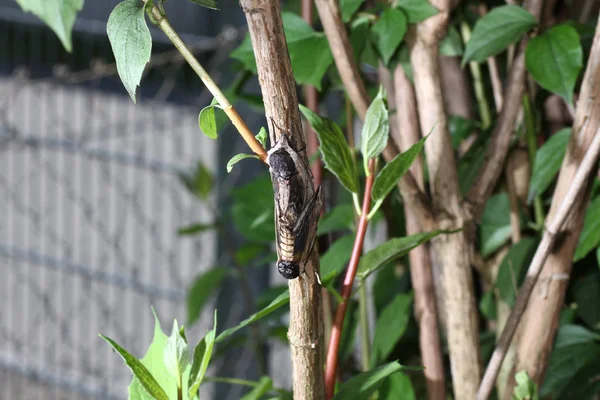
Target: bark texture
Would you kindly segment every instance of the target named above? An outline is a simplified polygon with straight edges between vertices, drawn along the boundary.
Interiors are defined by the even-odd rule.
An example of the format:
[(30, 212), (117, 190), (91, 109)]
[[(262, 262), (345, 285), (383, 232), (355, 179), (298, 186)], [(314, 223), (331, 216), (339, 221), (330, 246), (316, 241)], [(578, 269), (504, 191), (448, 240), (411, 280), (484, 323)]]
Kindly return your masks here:
[[(589, 184), (585, 194), (578, 197), (563, 228), (564, 239), (555, 247), (545, 263), (527, 308), (525, 323), (522, 328), (517, 366), (514, 371), (526, 370), (531, 378), (539, 385), (543, 380), (558, 325), (558, 319), (572, 267), (572, 259), (582, 227), (586, 204), (589, 199)], [(580, 99), (577, 109), (573, 132), (560, 172), (550, 211), (547, 220), (551, 221), (563, 200), (588, 147), (600, 125), (600, 100), (597, 95), (600, 91), (600, 20), (596, 30), (589, 60), (581, 87)]]
[[(267, 120), (274, 122), (269, 124), (270, 139), (272, 144), (277, 143), (283, 133), (287, 132), (291, 147), (297, 151), (302, 150), (299, 154), (306, 170), (310, 170), (305, 149), (305, 140), (299, 114), (295, 82), (293, 78), (291, 64), (283, 29), (279, 0), (242, 0), (240, 4), (245, 12), (257, 65), (258, 75), (263, 97)], [(316, 278), (319, 267), (318, 255), (315, 248), (305, 268), (305, 274), (301, 274), (299, 278), (289, 281), (290, 299), (290, 324), (288, 335), (291, 347), (293, 368), (293, 390), (295, 399), (309, 400), (324, 399), (324, 370), (323, 325), (321, 299), (321, 287)]]

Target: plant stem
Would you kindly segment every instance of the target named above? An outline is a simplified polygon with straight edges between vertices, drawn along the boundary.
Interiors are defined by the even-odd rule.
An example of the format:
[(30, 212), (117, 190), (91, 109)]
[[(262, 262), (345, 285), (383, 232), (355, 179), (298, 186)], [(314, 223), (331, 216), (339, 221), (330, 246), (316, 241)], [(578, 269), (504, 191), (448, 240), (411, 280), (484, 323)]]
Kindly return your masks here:
[[(533, 166), (535, 162), (537, 148), (535, 126), (534, 118), (532, 112), (531, 105), (528, 94), (524, 92), (522, 103), (523, 101), (523, 107), (526, 126), (526, 138), (530, 163)], [(541, 196), (538, 193), (534, 198), (534, 207), (535, 225), (538, 230), (542, 229), (545, 218)]]
[(370, 366), (370, 335), (368, 321), (368, 312), (367, 308), (368, 300), (366, 285), (362, 284), (359, 288), (359, 318), (361, 337), (361, 366), (363, 371), (368, 371)]
[(375, 159), (371, 159), (368, 164), (371, 173), (367, 176), (362, 206), (362, 210), (359, 221), (350, 261), (347, 270), (342, 289), (342, 300), (338, 306), (331, 334), (327, 356), (325, 378), (326, 391), (328, 400), (332, 398), (334, 393), (338, 360), (338, 353), (343, 326), (348, 304), (352, 293), (352, 288), (361, 255), (368, 222), (367, 216), (371, 205), (371, 193), (374, 181)]
[(549, 255), (557, 238), (557, 234), (572, 210), (574, 204), (586, 187), (586, 181), (597, 164), (600, 153), (600, 128), (596, 133), (589, 148), (586, 153), (564, 198), (553, 219), (547, 226), (541, 241), (527, 272), (526, 278), (520, 289), (513, 308), (490, 360), (477, 394), (477, 400), (485, 400), (489, 397), (498, 373), (516, 330), (525, 310), (545, 261)]
[[(480, 66), (477, 62), (471, 61), (469, 65), (474, 82), (474, 88), (483, 130), (487, 129), (491, 124), (491, 117), (490, 108), (485, 94), (482, 77)], [(460, 28), (464, 43), (466, 44), (469, 40), (471, 36), (471, 30), (466, 20), (462, 20)]]
[(219, 105), (227, 115), (242, 137), (246, 142), (254, 153), (264, 162), (266, 162), (267, 155), (266, 151), (255, 137), (231, 103), (228, 100), (219, 87), (212, 79), (170, 24), (166, 16), (165, 17), (155, 5), (151, 10), (152, 14), (157, 26), (162, 30), (178, 50), (191, 67), (196, 73), (217, 101)]

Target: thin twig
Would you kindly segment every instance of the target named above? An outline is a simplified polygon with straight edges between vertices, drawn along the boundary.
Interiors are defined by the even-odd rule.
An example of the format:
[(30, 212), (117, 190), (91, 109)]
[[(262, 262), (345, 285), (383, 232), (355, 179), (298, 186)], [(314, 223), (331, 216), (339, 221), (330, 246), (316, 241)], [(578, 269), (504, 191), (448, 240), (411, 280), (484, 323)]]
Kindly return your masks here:
[(369, 214), (371, 202), (371, 193), (375, 176), (375, 159), (369, 160), (369, 170), (371, 173), (367, 176), (366, 181), (361, 214), (356, 235), (351, 257), (346, 273), (341, 293), (342, 299), (337, 309), (328, 348), (326, 365), (325, 380), (327, 399), (331, 399), (334, 393), (338, 360), (338, 353), (347, 307), (352, 293), (352, 289), (362, 251), (366, 230), (369, 222), (367, 215)]
[(544, 234), (528, 270), (526, 277), (518, 294), (515, 304), (489, 363), (477, 394), (477, 400), (485, 400), (489, 397), (499, 370), (527, 305), (545, 261), (549, 255), (556, 240), (557, 235), (572, 209), (573, 205), (586, 187), (586, 182), (597, 164), (600, 154), (600, 128), (596, 133), (588, 150), (585, 155), (564, 199), (551, 223), (547, 225)]
[(170, 24), (166, 16), (162, 15), (158, 7), (153, 6), (151, 11), (156, 24), (167, 36), (192, 68), (200, 78), (207, 88), (213, 94), (219, 105), (227, 115), (242, 137), (246, 142), (254, 153), (264, 162), (266, 162), (267, 155), (266, 151), (255, 137), (236, 110), (226, 97), (218, 86), (198, 61), (190, 50)]

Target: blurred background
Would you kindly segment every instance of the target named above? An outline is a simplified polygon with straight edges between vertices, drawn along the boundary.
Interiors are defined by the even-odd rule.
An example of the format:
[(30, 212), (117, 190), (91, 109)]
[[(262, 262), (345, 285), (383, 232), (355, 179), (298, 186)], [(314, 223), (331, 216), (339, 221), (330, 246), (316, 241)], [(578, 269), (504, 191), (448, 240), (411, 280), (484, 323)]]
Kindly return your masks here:
[[(188, 327), (187, 291), (197, 275), (210, 268), (229, 268), (240, 254), (228, 250), (241, 242), (222, 210), (228, 208), (230, 189), (265, 171), (257, 162), (247, 161), (227, 175), (225, 165), (232, 155), (247, 150), (233, 129), (227, 127), (218, 141), (207, 139), (197, 127), (198, 111), (213, 99), (161, 32), (152, 28), (153, 54), (134, 105), (119, 81), (106, 31), (106, 20), (118, 1), (87, 1), (73, 28), (73, 53), (66, 53), (57, 37), (37, 17), (23, 12), (14, 0), (0, 0), (0, 208), (3, 212), (0, 225), (0, 399), (124, 399), (131, 377), (121, 360), (96, 334), (106, 334), (140, 358), (152, 340), (154, 321), (150, 306), (155, 308), (165, 332), (169, 333), (173, 318), (186, 325), (188, 339), (194, 345), (212, 325), (213, 308), (218, 308), (219, 328), (233, 326), (254, 309), (244, 300), (243, 290), (257, 292), (269, 285), (270, 267), (249, 272), (243, 288), (236, 279), (227, 279), (193, 325)], [(221, 12), (212, 11), (183, 1), (166, 4), (172, 23), (216, 81), (225, 89), (244, 84), (249, 76), (230, 67), (228, 55), (244, 36), (245, 19), (236, 1), (220, 1)], [(225, 348), (212, 370), (213, 375), (255, 379), (260, 376), (255, 349), (283, 371), (279, 384), (289, 386), (288, 355), (278, 356), (287, 346), (260, 349), (246, 346)], [(202, 387), (204, 398), (238, 399), (243, 387), (208, 384)], [(261, 115), (241, 106), (240, 112), (254, 131), (262, 125)], [(217, 231), (198, 227), (218, 220), (227, 222)], [(180, 228), (196, 224), (195, 235), (177, 234)], [(227, 236), (226, 245), (217, 239), (219, 234)], [(259, 94), (255, 81), (247, 86)], [(245, 247), (245, 252), (265, 250)]]

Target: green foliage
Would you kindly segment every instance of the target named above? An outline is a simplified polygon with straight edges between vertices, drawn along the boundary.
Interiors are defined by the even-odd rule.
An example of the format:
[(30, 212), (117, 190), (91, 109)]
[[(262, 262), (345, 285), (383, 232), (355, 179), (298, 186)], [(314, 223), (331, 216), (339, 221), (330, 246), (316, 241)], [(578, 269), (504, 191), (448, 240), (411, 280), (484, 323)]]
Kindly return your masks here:
[(371, 196), (374, 202), (373, 210), (377, 210), (385, 198), (393, 189), (397, 184), (398, 181), (404, 176), (420, 153), (423, 148), (425, 141), (428, 137), (424, 137), (412, 146), (405, 152), (398, 154), (395, 158), (385, 165), (376, 177), (372, 190)]
[(306, 107), (300, 106), (302, 113), (318, 136), (321, 145), (319, 149), (323, 160), (324, 166), (335, 175), (343, 186), (349, 191), (353, 193), (358, 193), (358, 175), (356, 165), (344, 136), (340, 128), (332, 120), (321, 117)]
[(401, 372), (396, 372), (388, 377), (380, 387), (378, 400), (416, 400), (416, 395), (409, 376)]
[(238, 163), (240, 161), (244, 159), (252, 158), (260, 160), (260, 159), (257, 155), (251, 154), (245, 154), (241, 153), (234, 156), (228, 161), (226, 168), (229, 174), (232, 170), (234, 165)]
[(357, 400), (368, 399), (380, 386), (385, 378), (405, 368), (397, 362), (392, 362), (357, 375), (340, 385), (340, 388), (333, 398), (333, 400)]
[(152, 375), (150, 371), (136, 358), (111, 339), (105, 336), (100, 335), (123, 359), (125, 363), (131, 370), (135, 378), (147, 393), (153, 398), (157, 400), (169, 400), (169, 398), (163, 389)]
[(215, 10), (219, 10), (217, 7), (217, 2), (213, 0), (187, 0), (195, 4), (211, 9)]
[(241, 400), (258, 400), (273, 388), (273, 383), (272, 379), (266, 376), (260, 378), (257, 386), (255, 387), (248, 393), (241, 398)]
[(274, 208), (273, 191), (269, 174), (265, 174), (260, 177), (241, 187), (234, 189), (231, 194), (233, 198), (232, 213), (233, 221), (237, 229), (246, 239), (261, 243), (270, 243), (275, 239), (273, 206)]
[(463, 46), (461, 37), (458, 31), (454, 26), (450, 26), (447, 35), (440, 42), (439, 48), (440, 54), (448, 57), (459, 56), (463, 54)]
[(403, 39), (407, 29), (407, 19), (404, 13), (398, 9), (391, 8), (384, 11), (377, 22), (371, 27), (372, 38), (376, 47), (381, 55), (383, 62), (387, 65)]
[(559, 170), (566, 152), (567, 145), (570, 138), (571, 132), (571, 128), (565, 128), (552, 135), (547, 142), (543, 144), (536, 153), (529, 190), (528, 199), (528, 203), (532, 202), (535, 196), (543, 194), (555, 178)]
[(381, 87), (376, 97), (372, 102), (369, 107), (366, 114), (362, 131), (361, 150), (363, 156), (365, 173), (370, 174), (368, 170), (368, 161), (379, 156), (383, 151), (388, 141), (389, 133), (389, 126), (388, 111), (385, 101), (383, 88)]
[(351, 229), (353, 229), (354, 223), (354, 208), (352, 204), (339, 204), (321, 218), (318, 228), (318, 235), (321, 235), (333, 232)]
[(396, 344), (403, 335), (408, 324), (411, 313), (413, 301), (413, 296), (410, 294), (405, 294), (401, 293), (396, 296), (382, 311), (377, 320), (373, 341), (371, 356), (371, 366), (374, 367), (380, 362), (385, 360), (393, 350)]
[[(293, 13), (283, 12), (282, 15), (283, 23), (294, 76), (298, 84), (309, 84), (321, 89), (321, 81), (327, 70), (333, 62), (333, 58), (326, 38), (323, 33), (314, 31), (302, 18)], [(256, 73), (256, 64), (249, 35), (247, 36), (238, 48), (230, 53), (231, 57), (240, 61), (247, 70)], [(310, 53), (310, 57), (306, 56)]]
[(363, 280), (370, 275), (391, 261), (405, 255), (411, 250), (438, 235), (443, 234), (450, 234), (455, 232), (453, 231), (435, 230), (437, 231), (419, 233), (404, 237), (391, 239), (364, 254), (360, 261), (357, 273), (357, 277)]
[(498, 294), (502, 300), (512, 306), (516, 298), (517, 291), (520, 286), (537, 247), (538, 242), (537, 238), (525, 237), (511, 247), (501, 263), (496, 280), (496, 286)]
[(181, 236), (187, 236), (194, 235), (216, 228), (214, 223), (203, 224), (205, 223), (196, 223), (192, 224), (178, 228), (177, 233)]
[(514, 390), (513, 400), (538, 400), (539, 398), (537, 388), (535, 384), (529, 377), (526, 371), (522, 371), (515, 374), (516, 386)]
[(122, 82), (133, 101), (136, 102), (135, 96), (137, 87), (140, 83), (144, 68), (150, 59), (152, 44), (152, 39), (147, 25), (145, 19), (144, 8), (141, 2), (137, 0), (125, 0), (119, 3), (111, 13), (107, 23), (107, 32), (116, 61), (118, 74)]
[(432, 16), (436, 15), (439, 11), (434, 7), (426, 0), (398, 0), (397, 5), (400, 9), (404, 11), (408, 18), (408, 23), (415, 23), (420, 22)]
[(180, 180), (188, 190), (191, 193), (202, 200), (206, 200), (212, 190), (214, 179), (212, 174), (208, 168), (203, 163), (199, 161), (194, 169), (188, 172), (180, 172), (178, 175)]
[(346, 23), (350, 21), (350, 20), (354, 14), (360, 7), (364, 2), (366, 0), (340, 0), (340, 7), (341, 11), (342, 19)]
[(491, 197), (487, 202), (486, 207), (482, 216), (480, 232), (481, 253), (483, 257), (487, 257), (500, 248), (511, 237), (510, 210), (509, 200), (506, 193), (503, 192)]
[(600, 245), (600, 196), (594, 199), (588, 207), (585, 215), (584, 224), (574, 256), (574, 262), (582, 259), (591, 251)]
[(210, 296), (215, 291), (228, 275), (228, 271), (226, 268), (217, 266), (199, 275), (189, 287), (187, 297), (187, 322), (190, 326), (194, 324), (200, 316), (201, 312)]
[(71, 31), (78, 11), (83, 8), (84, 0), (16, 0), (24, 12), (30, 12), (34, 14), (50, 27), (58, 37), (66, 50), (71, 52), (72, 48)]
[(190, 361), (188, 346), (186, 341), (180, 332), (180, 329), (177, 323), (177, 320), (174, 320), (171, 336), (169, 338), (163, 354), (163, 359), (166, 370), (177, 381), (178, 389), (182, 389), (182, 381), (184, 372)]
[(577, 280), (574, 289), (574, 295), (577, 306), (577, 314), (588, 326), (594, 329), (600, 329), (600, 307), (597, 306), (600, 304), (600, 271), (595, 269)]
[(221, 108), (216, 100), (217, 99), (213, 99), (210, 105), (203, 108), (200, 112), (198, 118), (198, 123), (200, 128), (204, 135), (212, 139), (217, 139), (218, 135), (217, 119), (215, 113), (215, 108)]
[(526, 65), (528, 70), (537, 82), (544, 88), (563, 97), (569, 104), (573, 105), (573, 92), (576, 81), (583, 64), (583, 52), (578, 34), (575, 28), (566, 24), (562, 24), (553, 27), (539, 36), (531, 39), (526, 47)]
[(453, 149), (457, 149), (461, 142), (467, 138), (475, 129), (475, 121), (463, 117), (455, 115), (449, 117), (448, 125), (448, 129), (451, 136), (452, 144)]
[(188, 394), (190, 399), (194, 398), (201, 384), (209, 364), (215, 342), (217, 323), (217, 315), (215, 310), (214, 318), (213, 329), (207, 333), (203, 339), (198, 344), (194, 350), (193, 360), (188, 380)]
[(340, 273), (347, 265), (350, 259), (351, 254), (354, 242), (354, 239), (353, 235), (347, 235), (335, 241), (323, 255), (320, 260), (321, 274), (321, 280), (324, 284), (332, 279)]
[(524, 34), (537, 25), (537, 20), (528, 12), (519, 6), (513, 5), (505, 5), (493, 9), (491, 12), (479, 19), (474, 28), (470, 39), (467, 43), (462, 61), (463, 66), (470, 61), (483, 62), (489, 57), (496, 55), (521, 38)]

